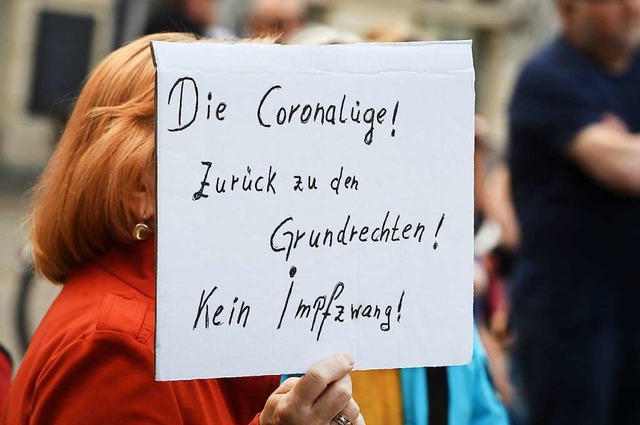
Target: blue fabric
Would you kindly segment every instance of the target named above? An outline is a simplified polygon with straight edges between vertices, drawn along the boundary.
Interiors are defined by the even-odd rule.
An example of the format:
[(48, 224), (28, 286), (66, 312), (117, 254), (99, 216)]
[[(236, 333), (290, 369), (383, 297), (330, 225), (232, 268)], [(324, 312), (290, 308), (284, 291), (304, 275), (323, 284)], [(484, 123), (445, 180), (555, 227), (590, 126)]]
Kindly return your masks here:
[(611, 413), (616, 392), (614, 378), (619, 367), (617, 333), (613, 323), (600, 323), (558, 331), (553, 324), (517, 317), (518, 338), (514, 350), (514, 359), (519, 367), (514, 382), (524, 396), (525, 424), (538, 424), (561, 425), (569, 423), (584, 425), (613, 425)]
[(448, 377), (450, 397), (449, 414), (449, 421), (451, 425), (457, 424), (474, 425), (504, 425), (509, 423), (508, 416), (503, 404), (498, 398), (497, 393), (489, 377), (488, 370), (488, 360), (478, 333), (474, 326), (473, 356), (470, 365), (448, 367)]
[(425, 368), (406, 368), (400, 370), (400, 376), (402, 392), (403, 412), (404, 425), (428, 425), (428, 394), (426, 372)]
[[(474, 326), (473, 345), (473, 355), (471, 361), (468, 365), (447, 367), (447, 373), (449, 387), (449, 425), (505, 425), (509, 423), (508, 416), (503, 404), (498, 398), (488, 374), (488, 366), (486, 354), (482, 345), (476, 328)], [(428, 425), (428, 389), (425, 368), (400, 369), (401, 383), (403, 395), (403, 413), (405, 425)]]
[[(585, 56), (560, 37), (546, 47), (525, 66), (516, 85), (509, 110), (510, 135), (509, 154), (514, 202), (522, 230), (521, 246), (517, 257), (512, 295), (513, 310), (571, 323), (579, 323), (599, 318), (616, 308), (619, 302), (640, 296), (640, 267), (638, 243), (640, 239), (640, 198), (619, 195), (598, 184), (567, 156), (567, 149), (578, 133), (587, 125), (599, 122), (605, 113), (613, 113), (622, 119), (632, 133), (640, 133), (640, 57), (636, 58), (628, 72), (618, 77), (608, 76)], [(636, 322), (636, 316), (628, 314), (627, 319)]]

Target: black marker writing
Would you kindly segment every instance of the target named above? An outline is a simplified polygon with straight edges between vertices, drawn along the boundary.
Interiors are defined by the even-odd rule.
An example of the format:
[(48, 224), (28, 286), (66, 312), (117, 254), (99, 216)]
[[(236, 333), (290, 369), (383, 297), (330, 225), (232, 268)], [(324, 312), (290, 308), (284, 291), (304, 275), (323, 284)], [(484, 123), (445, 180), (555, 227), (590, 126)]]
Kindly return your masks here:
[(196, 201), (202, 198), (208, 198), (208, 195), (204, 193), (205, 186), (206, 187), (210, 185), (207, 180), (209, 171), (212, 165), (212, 162), (202, 161), (201, 164), (206, 166), (207, 167), (203, 180), (201, 181), (201, 185), (200, 190), (194, 193), (191, 200)]
[(332, 178), (330, 185), (337, 196), (343, 183), (345, 189), (349, 189), (358, 190), (359, 185), (359, 181), (357, 179), (355, 175), (351, 176), (347, 176), (344, 181), (344, 183), (342, 182), (344, 167), (341, 166), (339, 176)]
[(322, 314), (322, 320), (318, 331), (316, 340), (319, 341), (326, 319), (331, 315), (330, 311), (332, 303), (338, 299), (342, 293), (344, 289), (344, 283), (338, 282), (334, 288), (326, 308)]
[(274, 90), (278, 90), (282, 88), (281, 86), (277, 85), (275, 85), (270, 88), (264, 95), (261, 99), (257, 111), (257, 117), (260, 125), (267, 128), (271, 127), (271, 125), (270, 124), (266, 124), (262, 119), (261, 113), (264, 103), (267, 98)]
[[(281, 126), (293, 124), (305, 125), (312, 123), (319, 125), (325, 125), (329, 124), (333, 126), (346, 123), (365, 124), (368, 128), (363, 138), (364, 144), (371, 145), (374, 140), (375, 126), (384, 124), (387, 112), (387, 108), (363, 107), (359, 99), (353, 99), (344, 94), (340, 102), (330, 103), (313, 102), (309, 103), (295, 103), (283, 106), (279, 104), (276, 92), (282, 89), (282, 85), (273, 85), (265, 92), (260, 101), (256, 112), (259, 125), (265, 128), (270, 128), (274, 125)], [(399, 104), (396, 100), (391, 126), (395, 126)], [(271, 111), (276, 110), (275, 115), (267, 114), (267, 110)], [(390, 133), (395, 137), (395, 129)]]
[(401, 316), (401, 312), (403, 304), (404, 294), (405, 296), (405, 291), (403, 291), (401, 295), (397, 310), (398, 314), (397, 317), (397, 321), (400, 322)]
[[(215, 305), (215, 310), (212, 316), (210, 314), (210, 300), (218, 288), (216, 285), (206, 294), (206, 290), (202, 290), (193, 326), (194, 331), (202, 321), (206, 330), (211, 326), (218, 327), (224, 325), (225, 323), (229, 326), (234, 325), (240, 325), (244, 328), (246, 328), (251, 309), (250, 305), (242, 301), (239, 307), (239, 311), (236, 317), (236, 308), (239, 298), (235, 296), (231, 304), (230, 312), (228, 315), (224, 314), (227, 308), (222, 304)], [(205, 319), (201, 320), (203, 311)]]
[(306, 189), (311, 190), (317, 190), (317, 178), (312, 176), (307, 176), (307, 181), (305, 186), (303, 176), (298, 175), (294, 175), (294, 179), (295, 183), (293, 189), (294, 191), (298, 191), (302, 192)]
[(351, 215), (347, 215), (341, 227), (327, 227), (323, 229), (308, 229), (304, 230), (293, 226), (294, 218), (290, 216), (281, 221), (274, 229), (270, 237), (270, 247), (273, 252), (284, 252), (286, 262), (290, 259), (293, 251), (301, 247), (316, 248), (325, 247), (329, 248), (340, 244), (345, 246), (355, 242), (368, 243), (388, 243), (405, 241), (413, 239), (422, 244), (425, 227), (421, 222), (401, 223), (401, 215), (397, 214), (392, 225), (389, 219), (391, 212), (387, 211), (382, 222), (371, 225), (359, 225), (351, 224)]
[[(293, 290), (294, 285), (294, 281), (292, 280), (291, 283), (284, 306), (277, 329), (280, 329), (282, 324), (283, 319), (287, 310), (291, 294)], [(296, 266), (291, 266), (289, 274), (291, 279), (292, 279), (294, 278), (297, 271)]]
[[(215, 183), (214, 187), (215, 189), (215, 194), (221, 195), (230, 192), (255, 192), (276, 195), (276, 186), (275, 184), (277, 173), (271, 166), (262, 173), (256, 174), (250, 166), (247, 166), (244, 174), (232, 174), (226, 177), (216, 176), (211, 177), (211, 184)], [(208, 165), (203, 181), (201, 183), (201, 189), (193, 195), (193, 200), (198, 200), (201, 198), (208, 198), (208, 194), (204, 194), (204, 188), (210, 185), (208, 179), (211, 162), (204, 162), (203, 160), (202, 165)]]
[[(177, 120), (178, 122), (178, 127), (170, 128), (167, 130), (171, 132), (181, 131), (187, 128), (195, 122), (198, 112), (198, 88), (194, 79), (190, 77), (182, 77), (175, 82), (170, 91), (168, 99), (168, 103), (170, 106), (174, 92), (174, 91), (179, 85), (180, 89)], [(185, 102), (185, 97), (190, 98), (193, 104), (193, 109), (191, 118), (187, 123), (183, 125), (183, 110)], [(187, 85), (187, 93), (185, 93), (185, 85)]]
[[(346, 284), (340, 281), (335, 285), (330, 294), (317, 296), (312, 302), (305, 302), (305, 298), (300, 298), (296, 309), (289, 312), (288, 308), (295, 291), (294, 284), (292, 280), (280, 317), (277, 328), (278, 331), (283, 327), (287, 320), (311, 320), (309, 331), (315, 335), (316, 342), (320, 340), (325, 329), (325, 325), (331, 324), (335, 326), (347, 321), (370, 320), (378, 323), (378, 328), (383, 332), (389, 332), (392, 327), (391, 314), (393, 310), (393, 304), (345, 302), (341, 300), (346, 292)], [(402, 290), (397, 307), (398, 314), (396, 322), (400, 323), (405, 291)], [(334, 320), (327, 320), (332, 316)]]
[[(216, 108), (215, 118), (219, 121), (224, 121), (225, 117), (223, 114), (227, 108), (227, 104), (224, 102), (219, 102)], [(207, 119), (208, 121), (211, 117), (211, 103), (213, 96), (212, 92), (209, 92), (207, 96), (208, 103), (207, 106)]]
[[(445, 218), (445, 214), (443, 213), (440, 220), (435, 233), (435, 238), (437, 238), (439, 232), (442, 226), (443, 222)], [(434, 241), (433, 248), (435, 251), (438, 247), (438, 242), (436, 241)]]
[(397, 101), (394, 108), (392, 119), (392, 124), (394, 128), (392, 129), (391, 134), (392, 137), (395, 137), (396, 132), (395, 127), (397, 116), (399, 104), (399, 101)]

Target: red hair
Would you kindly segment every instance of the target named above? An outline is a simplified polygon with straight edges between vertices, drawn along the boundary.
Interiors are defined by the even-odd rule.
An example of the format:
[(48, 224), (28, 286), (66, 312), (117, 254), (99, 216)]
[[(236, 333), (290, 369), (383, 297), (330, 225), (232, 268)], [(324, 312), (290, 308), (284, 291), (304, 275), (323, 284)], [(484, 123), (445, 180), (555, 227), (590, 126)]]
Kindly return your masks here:
[(192, 34), (166, 33), (143, 37), (111, 53), (92, 73), (86, 82), (56, 150), (34, 190), (34, 198), (31, 209), (31, 235), (36, 271), (53, 282), (63, 283), (71, 272), (85, 262), (95, 258), (114, 246), (133, 242), (132, 230), (137, 220), (132, 211), (132, 195), (141, 189), (143, 180), (153, 175), (154, 164), (155, 104), (155, 72), (150, 49), (151, 40), (188, 42), (196, 40)]

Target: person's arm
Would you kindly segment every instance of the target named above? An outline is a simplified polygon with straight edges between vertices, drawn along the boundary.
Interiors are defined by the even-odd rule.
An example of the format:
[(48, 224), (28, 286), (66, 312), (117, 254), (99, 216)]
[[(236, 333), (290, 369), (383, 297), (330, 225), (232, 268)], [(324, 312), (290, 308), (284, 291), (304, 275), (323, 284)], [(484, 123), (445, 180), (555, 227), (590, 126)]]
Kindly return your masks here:
[(618, 122), (614, 122), (615, 118), (610, 117), (602, 122), (589, 125), (579, 132), (568, 148), (568, 154), (574, 160), (593, 178), (601, 184), (610, 189), (628, 195), (640, 195), (640, 135), (630, 133)]
[[(584, 83), (572, 74), (571, 69), (562, 68), (556, 63), (535, 61), (524, 68), (516, 86), (509, 110), (511, 149), (511, 161), (517, 155), (526, 155), (528, 150), (545, 147), (548, 154), (558, 154), (572, 161), (597, 183), (610, 190), (631, 195), (640, 195), (640, 138), (640, 134), (631, 134), (621, 119), (602, 110), (602, 100), (596, 90), (585, 89)], [(524, 162), (522, 156), (516, 165), (521, 166)]]
[(96, 331), (72, 343), (48, 362), (40, 373), (34, 389), (30, 424), (39, 425), (64, 423), (75, 424), (176, 424), (182, 421), (179, 405), (170, 383), (154, 381), (154, 352), (125, 333), (111, 331)]
[(484, 197), (486, 201), (486, 211), (487, 217), (496, 221), (500, 226), (502, 232), (500, 236), (500, 243), (512, 250), (517, 248), (520, 240), (520, 230), (515, 211), (511, 197), (511, 180), (510, 171), (504, 163), (499, 163), (490, 171), (483, 185)]

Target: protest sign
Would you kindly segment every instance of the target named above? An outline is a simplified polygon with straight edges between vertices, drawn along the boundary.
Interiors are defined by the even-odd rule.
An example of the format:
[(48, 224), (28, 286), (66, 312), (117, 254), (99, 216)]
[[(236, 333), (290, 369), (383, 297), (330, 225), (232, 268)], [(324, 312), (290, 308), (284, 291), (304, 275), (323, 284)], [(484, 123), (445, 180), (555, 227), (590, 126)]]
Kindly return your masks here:
[(154, 42), (152, 47), (157, 70), (157, 282), (156, 379), (170, 380), (305, 372), (311, 364), (335, 352), (352, 352), (358, 369), (465, 364), (470, 360), (472, 348), (473, 164), (474, 75), (470, 42), (324, 46), (286, 46), (253, 44), (176, 43)]

